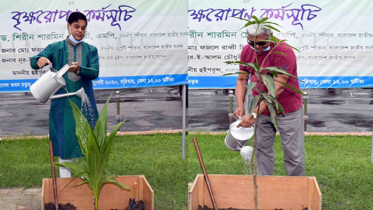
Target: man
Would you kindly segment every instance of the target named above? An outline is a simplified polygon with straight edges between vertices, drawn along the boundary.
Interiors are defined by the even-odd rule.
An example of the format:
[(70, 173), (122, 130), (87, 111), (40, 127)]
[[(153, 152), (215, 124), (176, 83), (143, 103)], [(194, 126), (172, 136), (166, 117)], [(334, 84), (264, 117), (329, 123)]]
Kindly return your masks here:
[[(284, 107), (285, 114), (278, 113), (278, 129), (280, 134), (283, 147), (285, 160), (284, 160), (286, 171), (289, 176), (304, 176), (305, 171), (304, 150), (303, 116), (302, 109), (302, 96), (279, 82), (275, 82), (276, 92), (276, 100)], [(257, 175), (273, 175), (275, 154), (273, 148), (276, 130), (270, 120), (268, 109), (265, 102), (260, 102), (260, 108), (258, 113), (258, 106), (256, 106), (252, 115), (248, 114), (244, 115), (244, 100), (247, 88), (249, 74), (239, 74), (236, 86), (237, 108), (233, 115), (237, 118), (242, 118), (239, 126), (246, 127), (250, 127), (257, 123), (256, 143)], [(295, 55), (293, 50), (286, 43), (282, 43), (276, 48), (272, 42), (264, 41), (270, 39), (271, 31), (265, 29), (260, 25), (253, 24), (246, 28), (248, 36), (248, 44), (243, 49), (241, 55), (241, 61), (248, 63), (252, 63), (256, 62), (263, 67), (278, 67), (297, 77), (297, 68)], [(279, 74), (278, 77), (273, 77), (274, 79), (287, 84), (297, 89), (300, 89), (298, 80), (283, 74)], [(258, 82), (258, 77), (254, 74), (254, 70), (249, 67), (240, 65), (240, 71), (250, 72), (250, 82)], [(259, 94), (259, 83), (256, 84), (257, 90), (253, 89), (252, 93), (254, 97)], [(286, 56), (276, 53), (272, 53), (268, 56), (269, 52), (275, 47), (274, 51), (284, 53)], [(266, 86), (262, 83), (262, 91), (268, 92)]]

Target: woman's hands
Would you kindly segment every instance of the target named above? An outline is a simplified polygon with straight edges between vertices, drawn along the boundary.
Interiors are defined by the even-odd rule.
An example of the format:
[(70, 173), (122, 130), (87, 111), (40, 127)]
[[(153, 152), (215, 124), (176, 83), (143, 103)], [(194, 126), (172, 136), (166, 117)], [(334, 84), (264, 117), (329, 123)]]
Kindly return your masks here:
[(37, 64), (39, 67), (40, 68), (41, 68), (48, 64), (51, 64), (50, 60), (48, 58), (44, 57), (40, 57), (37, 62)]
[(72, 64), (68, 70), (68, 72), (73, 72), (77, 74), (79, 74), (80, 70), (80, 67), (78, 62), (72, 62)]
[[(37, 62), (37, 66), (38, 64), (39, 68), (41, 68), (48, 64), (51, 64), (51, 62), (48, 58), (44, 57), (40, 57)], [(80, 67), (78, 62), (72, 62), (72, 64), (68, 70), (68, 72), (73, 72), (77, 74), (79, 74), (80, 70)]]

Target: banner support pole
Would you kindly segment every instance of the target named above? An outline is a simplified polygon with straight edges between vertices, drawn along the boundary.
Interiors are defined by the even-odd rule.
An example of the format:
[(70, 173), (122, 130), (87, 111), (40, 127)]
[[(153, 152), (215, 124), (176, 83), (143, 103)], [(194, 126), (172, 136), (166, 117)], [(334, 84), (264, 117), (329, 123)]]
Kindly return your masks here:
[(182, 108), (183, 106), (182, 113), (183, 111), (182, 116), (182, 158), (185, 159), (186, 159), (186, 102), (187, 96), (186, 90), (187, 86), (188, 85), (184, 84), (182, 90)]

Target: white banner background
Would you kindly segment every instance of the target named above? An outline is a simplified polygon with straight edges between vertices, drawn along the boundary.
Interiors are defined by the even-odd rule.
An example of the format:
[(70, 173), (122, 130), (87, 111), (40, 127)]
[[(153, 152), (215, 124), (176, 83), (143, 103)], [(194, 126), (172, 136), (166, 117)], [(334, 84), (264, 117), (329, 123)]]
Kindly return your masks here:
[[(221, 77), (222, 74), (237, 71), (239, 66), (223, 64), (227, 60), (238, 60), (242, 48), (246, 43), (244, 30), (239, 30), (244, 22), (229, 16), (243, 17), (248, 18), (251, 14), (261, 17), (269, 17), (283, 27), (281, 33), (274, 33), (277, 37), (289, 40), (288, 43), (300, 49), (301, 53), (297, 53), (299, 74), (302, 88), (372, 87), (373, 82), (370, 58), (373, 48), (372, 30), (369, 23), (372, 18), (373, 3), (367, 0), (338, 2), (329, 0), (297, 1), (261, 1), (257, 0), (205, 1), (189, 0), (189, 13), (187, 13), (188, 2), (184, 0), (167, 1), (163, 0), (152, 1), (140, 0), (130, 0), (123, 3), (114, 0), (97, 2), (87, 1), (44, 1), (31, 1), (3, 2), (0, 11), (0, 18), (3, 24), (0, 25), (0, 92), (9, 91), (28, 91), (30, 85), (41, 75), (30, 69), (28, 59), (50, 43), (64, 39), (67, 35), (66, 16), (61, 18), (68, 11), (80, 10), (89, 16), (88, 33), (85, 41), (97, 47), (100, 55), (100, 78), (95, 81), (95, 88), (109, 88), (138, 87), (185, 84), (189, 67), (189, 88), (234, 88), (236, 77)], [(223, 31), (230, 32), (229, 37), (221, 35)], [(187, 60), (187, 43), (189, 47), (189, 64)]]
[(300, 88), (322, 88), (373, 87), (372, 72), (373, 68), (371, 58), (373, 50), (373, 30), (370, 23), (373, 18), (373, 2), (368, 0), (356, 1), (309, 0), (296, 1), (288, 0), (280, 1), (246, 0), (216, 1), (208, 0), (204, 1), (190, 0), (189, 5), (189, 88), (235, 88), (236, 76), (223, 77), (220, 75), (238, 71), (238, 66), (223, 63), (228, 60), (239, 60), (242, 47), (247, 44), (246, 39), (245, 29), (239, 30), (246, 23), (230, 16), (249, 18), (250, 14), (259, 17), (269, 17), (272, 21), (281, 25), (281, 33), (274, 32), (274, 35), (281, 39), (287, 39), (289, 44), (299, 49), (302, 53), (297, 53), (298, 75), (303, 82)]
[(29, 64), (29, 58), (35, 55), (51, 43), (65, 39), (68, 33), (66, 26), (69, 12), (78, 10), (87, 15), (88, 21), (87, 33), (84, 41), (97, 47), (100, 58), (100, 77), (94, 81), (94, 88), (116, 88), (176, 85), (187, 83), (187, 49), (188, 35), (187, 26), (188, 22), (187, 15), (188, 2), (184, 0), (176, 0), (172, 1), (164, 0), (151, 1), (143, 0), (129, 0), (124, 2), (119, 0), (105, 1), (73, 1), (41, 0), (27, 1), (23, 0), (18, 2), (6, 1), (1, 2), (0, 19), (3, 24), (0, 25), (0, 92), (11, 91), (28, 91), (30, 85), (40, 77), (41, 72), (32, 70)]

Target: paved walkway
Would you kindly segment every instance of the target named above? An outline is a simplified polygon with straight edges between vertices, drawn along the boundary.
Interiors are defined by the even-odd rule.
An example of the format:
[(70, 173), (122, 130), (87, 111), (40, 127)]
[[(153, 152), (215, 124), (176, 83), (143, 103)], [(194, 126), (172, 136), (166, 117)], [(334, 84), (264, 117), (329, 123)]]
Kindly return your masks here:
[[(126, 120), (120, 131), (123, 132), (146, 131), (171, 130), (182, 129), (182, 100), (177, 86), (172, 86), (168, 87), (141, 88), (133, 89), (124, 89), (120, 90), (120, 111), (119, 115), (122, 120)], [(38, 103), (30, 93), (0, 93), (0, 137), (19, 136), (31, 135), (34, 136), (46, 136), (49, 132), (49, 118), (50, 100), (45, 104)], [(95, 90), (95, 96), (98, 110), (101, 111), (108, 97), (112, 94), (112, 98), (108, 108), (108, 132), (118, 123), (117, 117), (116, 90)]]
[[(365, 132), (372, 132), (373, 118), (373, 88), (353, 88), (349, 89), (308, 89), (303, 91), (308, 92), (307, 110), (308, 118), (306, 122), (308, 132), (352, 132), (356, 133)], [(188, 124), (189, 131), (226, 131), (229, 127), (229, 119), (228, 114), (230, 107), (228, 91), (219, 89), (215, 90), (199, 90), (191, 89), (189, 93)], [(236, 99), (234, 99), (233, 109), (236, 110)]]
[(9, 189), (0, 189), (0, 210), (40, 210), (41, 208), (41, 188), (32, 188), (28, 189), (22, 188), (11, 188)]

